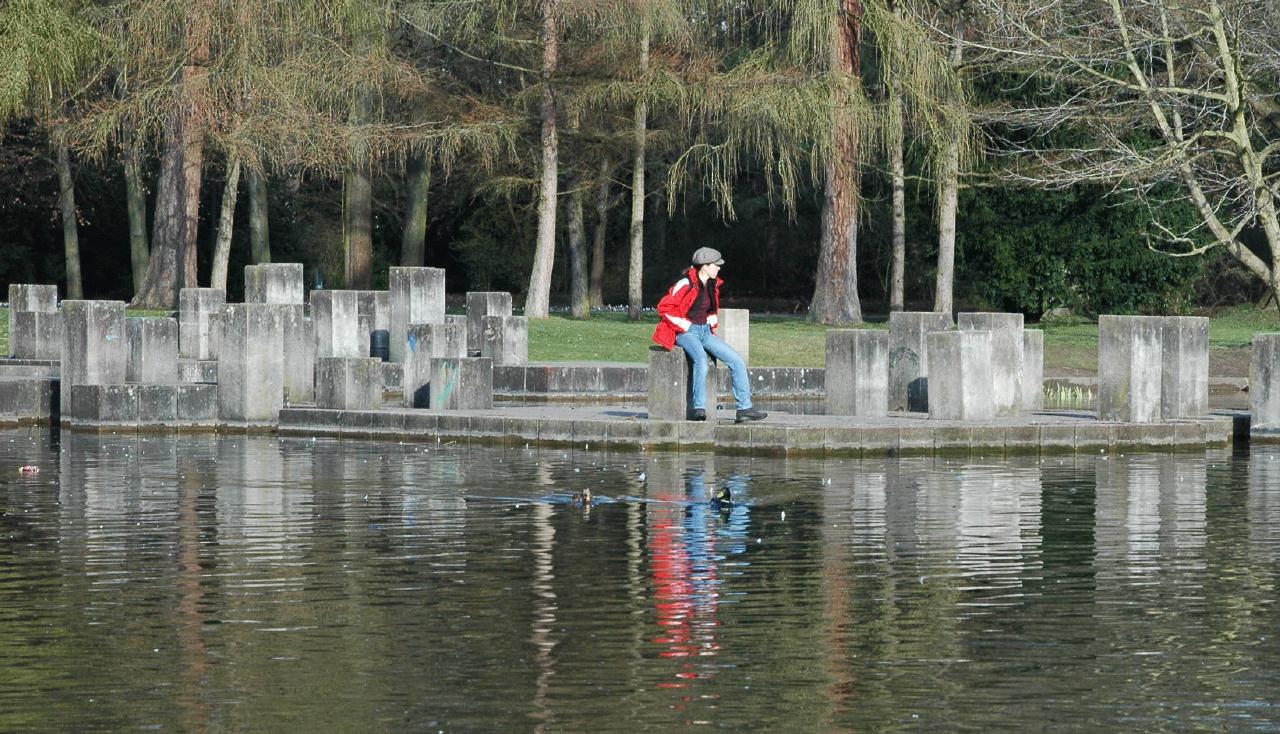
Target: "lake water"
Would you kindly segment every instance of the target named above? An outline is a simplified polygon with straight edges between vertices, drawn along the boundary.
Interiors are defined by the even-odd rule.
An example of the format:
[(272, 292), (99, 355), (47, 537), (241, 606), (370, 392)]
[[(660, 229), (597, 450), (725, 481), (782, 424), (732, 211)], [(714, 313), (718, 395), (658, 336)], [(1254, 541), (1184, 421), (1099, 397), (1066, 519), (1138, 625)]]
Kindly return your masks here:
[[(1280, 731), (1280, 455), (1274, 452), (1072, 456), (991, 461), (928, 459), (825, 461), (244, 437), (114, 437), (13, 430), (0, 435), (0, 731), (670, 731), (674, 729), (1040, 731)], [(709, 493), (726, 485), (733, 504), (713, 508)], [(597, 498), (586, 508), (569, 497), (589, 487)], [(23, 463), (40, 466), (38, 475), (19, 475)]]

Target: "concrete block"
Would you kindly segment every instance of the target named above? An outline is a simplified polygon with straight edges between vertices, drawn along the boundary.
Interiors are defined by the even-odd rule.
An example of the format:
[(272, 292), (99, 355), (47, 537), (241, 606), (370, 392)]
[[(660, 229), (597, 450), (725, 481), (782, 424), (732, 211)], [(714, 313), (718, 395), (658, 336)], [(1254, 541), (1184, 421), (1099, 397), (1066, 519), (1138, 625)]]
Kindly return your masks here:
[[(375, 356), (372, 352), (371, 347), (375, 333), (385, 333), (389, 346), (391, 316), (390, 291), (355, 291), (358, 295), (358, 328), (361, 335), (364, 351), (360, 356)], [(312, 298), (314, 304), (314, 291)]]
[(1098, 391), (1098, 411), (1100, 420), (1139, 423), (1155, 422), (1161, 419), (1163, 320), (1159, 317), (1103, 315), (1099, 319)]
[(177, 420), (188, 423), (208, 423), (216, 421), (218, 417), (218, 386), (211, 384), (179, 384), (176, 389), (176, 404)]
[(1022, 377), (1025, 368), (1024, 349), (1024, 317), (1019, 313), (967, 312), (957, 315), (957, 327), (961, 330), (981, 330), (990, 331), (992, 335), (992, 367), (993, 397), (996, 415), (1006, 416), (1020, 414), (1023, 400)]
[(125, 304), (119, 301), (72, 301), (63, 301), (62, 311), (63, 329), (60, 393), (60, 404), (70, 404), (72, 386), (79, 385), (120, 384), (125, 382), (128, 363), (128, 340), (126, 331)]
[(1280, 333), (1255, 334), (1253, 341), (1253, 349), (1249, 381), (1249, 387), (1252, 418), (1251, 431), (1280, 432)]
[(63, 337), (62, 330), (63, 326), (62, 314), (55, 312), (33, 311), (10, 311), (10, 347), (9, 352), (12, 357), (22, 359), (37, 359), (60, 360)]
[(285, 361), (285, 314), (281, 307), (256, 303), (242, 304), (229, 304), (224, 307), (221, 318), (224, 328), (223, 346), (218, 359), (218, 414), (221, 419), (235, 421), (274, 421), (284, 403)]
[(950, 314), (927, 312), (895, 312), (890, 314), (889, 373), (889, 409), (895, 411), (928, 412), (928, 368), (927, 335), (932, 332), (944, 331), (953, 328)]
[(69, 400), (61, 404), (62, 421), (79, 422), (97, 422), (99, 412), (99, 385), (76, 385), (71, 387)]
[(750, 364), (749, 354), (750, 350), (750, 311), (746, 309), (732, 309), (720, 308), (717, 314), (718, 322), (717, 335), (736, 351), (743, 359), (746, 364)]
[(493, 407), (493, 381), (492, 360), (488, 358), (468, 358), (447, 357), (431, 359), (430, 408), (440, 410), (472, 410), (489, 409)]
[(0, 415), (7, 419), (46, 421), (52, 417), (53, 394), (55, 380), (43, 378), (0, 379)]
[(130, 318), (126, 320), (129, 347), (126, 380), (131, 383), (170, 384), (178, 382), (179, 324), (175, 319), (164, 317)]
[(495, 365), (523, 365), (528, 363), (528, 319), (522, 316), (486, 316), (481, 319), (482, 339), (481, 356), (493, 359)]
[(172, 384), (145, 384), (136, 386), (137, 404), (137, 419), (140, 424), (170, 424), (177, 421), (177, 401), (178, 385)]
[(1024, 368), (1022, 378), (1022, 412), (1031, 412), (1043, 410), (1044, 404), (1044, 381), (1043, 377), (1044, 361), (1044, 332), (1037, 329), (1023, 330)]
[(885, 416), (888, 412), (888, 362), (889, 336), (888, 332), (857, 329), (839, 329), (827, 331), (825, 365), (826, 413), (830, 415), (842, 415), (876, 417)]
[(1162, 362), (1161, 414), (1164, 419), (1202, 416), (1208, 412), (1209, 340), (1209, 319), (1202, 317), (1165, 317), (1163, 321), (1162, 350)]
[(122, 384), (107, 384), (96, 386), (98, 397), (98, 421), (102, 423), (117, 424), (137, 424), (139, 415), (138, 408), (138, 401), (140, 385)]
[(200, 360), (217, 360), (220, 332), (216, 326), (216, 322), (226, 301), (224, 290), (208, 288), (182, 288), (179, 294), (179, 357)]
[(403, 365), (389, 362), (382, 363), (382, 382), (384, 389), (400, 389), (403, 383)]
[(414, 267), (390, 267), (390, 291), (391, 313), (390, 327), (391, 361), (403, 362), (406, 354), (408, 325), (412, 324), (443, 323), (445, 319), (445, 270), (436, 268)]
[[(651, 347), (649, 353), (646, 396), (648, 416), (650, 420), (682, 421), (689, 418), (692, 408), (691, 372), (693, 365), (679, 346), (668, 351), (660, 347)], [(717, 390), (719, 368), (713, 363), (708, 371), (706, 387), (707, 403), (706, 412), (709, 419), (713, 416), (717, 406)]]
[(375, 410), (382, 406), (383, 385), (381, 360), (369, 357), (352, 358), (336, 357), (319, 357), (316, 363), (316, 403), (319, 408), (346, 410)]
[[(483, 354), (484, 329), (483, 318), (490, 316), (511, 316), (513, 312), (511, 294), (507, 292), (470, 292), (466, 293), (467, 348), (468, 356), (490, 356)], [(495, 361), (495, 365), (503, 363)]]
[(360, 291), (324, 290), (311, 292), (311, 316), (315, 337), (315, 354), (317, 358), (338, 357), (365, 357), (370, 355), (369, 333), (361, 329), (359, 311)]
[(51, 313), (57, 311), (58, 297), (56, 285), (30, 284), (9, 284), (8, 299), (10, 313), (27, 312), (42, 312)]
[(995, 414), (992, 374), (992, 332), (983, 330), (935, 332), (928, 335), (928, 352), (935, 365), (946, 367), (934, 371), (929, 378), (929, 419), (946, 420), (990, 420)]
[(269, 263), (245, 266), (245, 303), (300, 305), (305, 303), (305, 292), (303, 280), (303, 265), (299, 263)]
[(305, 317), (305, 305), (274, 305), (280, 310), (283, 327), (284, 363), (284, 404), (295, 405), (313, 402), (315, 398), (315, 368), (316, 342), (313, 319)]
[(403, 364), (401, 387), (408, 407), (425, 408), (430, 406), (430, 394), (429, 387), (433, 369), (431, 361), (438, 358), (460, 358), (466, 355), (465, 333), (462, 324), (455, 322), (448, 323), (410, 324), (406, 335), (406, 354)]
[(206, 361), (178, 358), (178, 381), (182, 383), (202, 383), (217, 384), (217, 360)]

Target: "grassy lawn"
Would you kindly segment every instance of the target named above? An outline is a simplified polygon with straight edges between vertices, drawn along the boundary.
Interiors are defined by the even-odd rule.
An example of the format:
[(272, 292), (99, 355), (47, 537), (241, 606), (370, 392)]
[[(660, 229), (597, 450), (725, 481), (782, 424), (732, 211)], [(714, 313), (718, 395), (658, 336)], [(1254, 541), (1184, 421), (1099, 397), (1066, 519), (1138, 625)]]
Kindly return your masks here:
[[(530, 359), (538, 362), (583, 361), (645, 362), (657, 319), (656, 314), (648, 314), (639, 322), (628, 322), (624, 313), (595, 313), (590, 320), (576, 321), (560, 315), (530, 323), (529, 341)], [(753, 366), (821, 367), (824, 359), (826, 326), (810, 323), (802, 317), (760, 314), (752, 316), (750, 361)], [(1259, 311), (1245, 307), (1221, 312), (1213, 317), (1210, 324), (1211, 370), (1215, 375), (1247, 376), (1249, 347), (1256, 332), (1280, 332), (1280, 320), (1274, 310)], [(1097, 349), (1097, 324), (1088, 322), (1044, 325), (1046, 348), (1046, 371), (1055, 374), (1088, 374), (1096, 371)], [(0, 354), (8, 354), (8, 310), (0, 307)], [(164, 315), (154, 311), (129, 311), (130, 317)], [(877, 323), (862, 328), (887, 328), (885, 323)]]

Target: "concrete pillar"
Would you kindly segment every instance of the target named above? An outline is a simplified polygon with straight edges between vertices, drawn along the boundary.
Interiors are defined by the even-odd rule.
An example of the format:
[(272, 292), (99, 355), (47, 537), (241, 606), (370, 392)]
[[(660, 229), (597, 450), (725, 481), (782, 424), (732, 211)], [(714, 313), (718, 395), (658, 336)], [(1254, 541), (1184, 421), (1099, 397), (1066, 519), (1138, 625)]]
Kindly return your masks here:
[(745, 363), (750, 364), (749, 356), (750, 346), (750, 311), (746, 309), (730, 309), (720, 308), (717, 315), (718, 320), (717, 335), (742, 356)]
[(825, 370), (826, 413), (830, 415), (881, 417), (888, 414), (888, 355), (889, 335), (886, 331), (855, 329), (836, 329), (827, 332)]
[(985, 330), (931, 332), (927, 337), (929, 357), (938, 368), (929, 375), (929, 418), (942, 420), (989, 420), (995, 416), (995, 407), (992, 372), (993, 334)]
[(221, 420), (263, 422), (276, 420), (284, 401), (285, 351), (282, 347), (285, 337), (285, 311), (278, 307), (265, 304), (227, 304), (222, 311), (223, 342), (218, 361), (218, 413)]
[(1209, 339), (1209, 319), (1202, 317), (1165, 317), (1163, 321), (1162, 350), (1162, 417), (1166, 419), (1202, 416), (1208, 412)]
[(486, 316), (481, 320), (482, 336), (481, 356), (492, 358), (494, 365), (524, 365), (528, 363), (528, 319), (522, 316)]
[(390, 267), (390, 287), (391, 317), (390, 328), (391, 362), (404, 362), (408, 325), (422, 323), (443, 323), (445, 319), (445, 270), (436, 268), (414, 267)]
[(245, 293), (244, 298), (246, 303), (281, 304), (295, 305), (305, 303), (305, 293), (303, 281), (303, 265), (299, 263), (270, 263), (245, 266)]
[(30, 311), (15, 312), (11, 310), (9, 315), (10, 325), (10, 357), (25, 359), (58, 360), (62, 359), (63, 324), (62, 315), (56, 312)]
[(319, 408), (346, 410), (373, 410), (382, 407), (382, 363), (380, 359), (365, 357), (358, 358), (320, 357), (316, 363), (316, 403)]
[[(648, 365), (646, 399), (649, 418), (655, 420), (686, 420), (690, 417), (692, 406), (691, 374), (692, 364), (683, 350), (678, 346), (669, 351), (656, 346), (650, 348)], [(716, 389), (720, 370), (713, 361), (708, 372), (706, 388), (707, 401), (706, 412), (709, 420), (717, 407), (718, 394)]]
[(60, 405), (70, 405), (71, 387), (77, 385), (120, 384), (125, 382), (128, 360), (128, 341), (125, 323), (125, 303), (118, 301), (95, 301), (69, 300), (62, 303), (63, 335), (60, 389)]
[[(54, 324), (57, 319), (38, 317), (26, 318), (22, 327), (17, 324), (17, 314), (41, 313), (48, 314), (57, 314), (57, 287), (53, 285), (9, 284), (9, 314), (10, 356), (33, 359), (58, 359), (58, 356), (33, 356), (37, 353), (44, 355), (54, 352), (52, 347), (43, 344), (37, 339), (59, 336), (60, 323)], [(59, 337), (57, 343), (62, 343)]]
[(992, 366), (993, 396), (996, 414), (1001, 416), (1016, 415), (1021, 411), (1023, 396), (1021, 383), (1025, 364), (1023, 331), (1024, 323), (1023, 315), (1019, 313), (968, 312), (957, 315), (957, 327), (961, 330), (984, 330), (992, 332)]
[(1103, 315), (1099, 319), (1098, 390), (1098, 411), (1100, 420), (1142, 423), (1159, 421), (1161, 417), (1163, 320), (1159, 317)]
[(1044, 358), (1044, 332), (1038, 329), (1023, 330), (1024, 368), (1022, 378), (1022, 412), (1031, 412), (1043, 410), (1044, 404), (1043, 372)]
[(164, 317), (126, 319), (129, 350), (125, 381), (132, 383), (159, 384), (170, 384), (178, 382), (179, 324), (175, 319)]
[(490, 358), (467, 358), (448, 357), (431, 359), (430, 408), (437, 410), (484, 410), (493, 408), (493, 364)]
[(208, 288), (182, 288), (179, 295), (179, 356), (187, 359), (204, 360), (216, 360), (218, 356), (218, 338), (221, 332), (216, 327), (216, 322), (226, 301), (224, 290)]
[(283, 325), (284, 365), (284, 378), (283, 387), (285, 404), (296, 405), (313, 402), (315, 398), (315, 375), (316, 341), (313, 320), (305, 316), (305, 305), (272, 304), (280, 311)]
[(359, 330), (363, 343), (363, 351), (361, 356), (373, 356), (371, 348), (375, 332), (384, 332), (389, 342), (391, 314), (390, 297), (390, 291), (358, 291), (358, 308)]
[(950, 314), (927, 312), (895, 312), (890, 314), (889, 373), (889, 409), (895, 411), (928, 412), (928, 368), (927, 335), (932, 332), (944, 331), (953, 327)]
[(411, 324), (408, 329), (401, 385), (407, 406), (415, 408), (427, 408), (430, 404), (429, 388), (432, 369), (432, 360), (436, 358), (465, 357), (467, 352), (464, 323), (457, 321), (452, 321), (442, 324)]
[(1249, 380), (1249, 387), (1252, 416), (1251, 430), (1256, 432), (1280, 434), (1280, 332), (1254, 335), (1252, 357)]
[(317, 358), (338, 357), (363, 357), (369, 355), (369, 333), (361, 331), (359, 312), (359, 292), (342, 290), (323, 290), (311, 292), (311, 317), (315, 335), (315, 354)]
[(512, 295), (507, 292), (467, 292), (466, 297), (467, 343), (468, 356), (483, 356), (484, 343), (484, 332), (483, 318), (490, 316), (512, 316)]

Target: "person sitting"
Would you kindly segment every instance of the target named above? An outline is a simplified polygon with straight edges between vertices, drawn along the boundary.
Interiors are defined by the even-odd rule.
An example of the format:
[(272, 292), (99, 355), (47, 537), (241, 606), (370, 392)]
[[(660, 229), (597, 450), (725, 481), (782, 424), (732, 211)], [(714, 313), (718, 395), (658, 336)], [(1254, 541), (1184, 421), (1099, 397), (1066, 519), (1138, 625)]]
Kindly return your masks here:
[(717, 336), (719, 293), (723, 281), (717, 276), (724, 261), (717, 250), (703, 246), (693, 253), (691, 266), (684, 276), (673, 284), (658, 304), (659, 324), (653, 335), (653, 340), (668, 351), (679, 345), (692, 362), (692, 421), (706, 421), (706, 381), (709, 370), (709, 355), (728, 366), (731, 373), (733, 394), (736, 405), (735, 423), (762, 420), (768, 413), (753, 407), (749, 379), (745, 361), (731, 346)]

